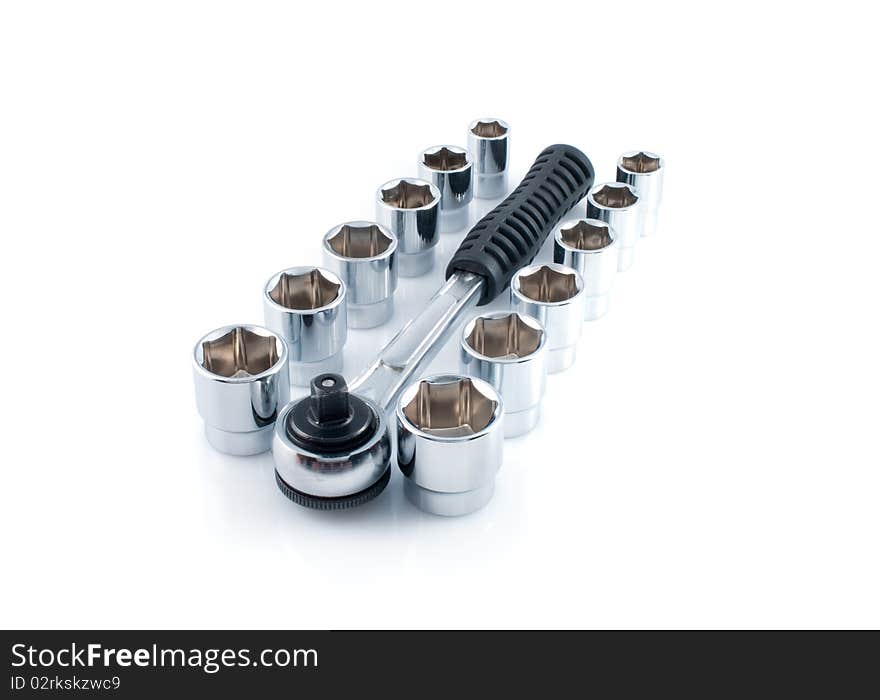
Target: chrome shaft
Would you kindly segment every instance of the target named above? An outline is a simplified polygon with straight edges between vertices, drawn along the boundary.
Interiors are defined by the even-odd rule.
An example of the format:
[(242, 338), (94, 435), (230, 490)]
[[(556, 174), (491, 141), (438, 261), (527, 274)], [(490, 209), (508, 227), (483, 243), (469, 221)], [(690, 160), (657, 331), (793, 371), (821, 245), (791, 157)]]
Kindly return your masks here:
[(350, 390), (372, 400), (386, 411), (393, 406), (400, 393), (436, 355), (457, 324), (464, 312), (476, 305), (480, 297), (484, 281), (481, 276), (467, 272), (457, 272), (450, 277), (418, 316), (410, 321), (389, 341), (369, 367), (350, 383)]

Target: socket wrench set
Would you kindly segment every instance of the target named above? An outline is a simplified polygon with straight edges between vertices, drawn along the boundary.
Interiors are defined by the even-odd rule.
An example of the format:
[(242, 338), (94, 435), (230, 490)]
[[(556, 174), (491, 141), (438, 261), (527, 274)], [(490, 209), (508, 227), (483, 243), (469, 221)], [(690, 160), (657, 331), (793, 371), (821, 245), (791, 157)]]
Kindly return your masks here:
[[(464, 515), (483, 507), (492, 497), (506, 439), (526, 434), (538, 423), (548, 375), (572, 366), (584, 323), (606, 314), (615, 274), (632, 267), (639, 238), (655, 232), (664, 174), (664, 159), (648, 151), (627, 152), (618, 159), (616, 181), (596, 184), (593, 163), (576, 147), (559, 144), (544, 149), (518, 186), (508, 194), (510, 126), (500, 119), (478, 119), (468, 127), (467, 146), (437, 145), (418, 154), (418, 176), (390, 179), (375, 192), (375, 221), (351, 221), (334, 226), (323, 236), (323, 265), (286, 268), (270, 276), (263, 289), (264, 326), (245, 324), (222, 327), (203, 336), (195, 345), (192, 360), (197, 405), (209, 444), (222, 453), (249, 456), (272, 450), (277, 487), (301, 506), (325, 510), (345, 509), (369, 502), (386, 488), (396, 461), (408, 500), (426, 512), (442, 515)], [(507, 197), (470, 229), (445, 268), (445, 282), (419, 315), (405, 324), (358, 376), (347, 382), (342, 373), (342, 353), (350, 329), (374, 328), (391, 320), (400, 278), (421, 276), (434, 268), (439, 235), (467, 228), (473, 199), (498, 199)], [(422, 377), (422, 371), (459, 327), (459, 371)], [(472, 315), (472, 309), (487, 304), (506, 292), (510, 310)], [(554, 232), (553, 262), (531, 264), (549, 233)], [(586, 218), (562, 219), (586, 197)], [(291, 385), (310, 387), (307, 397), (291, 401)]]

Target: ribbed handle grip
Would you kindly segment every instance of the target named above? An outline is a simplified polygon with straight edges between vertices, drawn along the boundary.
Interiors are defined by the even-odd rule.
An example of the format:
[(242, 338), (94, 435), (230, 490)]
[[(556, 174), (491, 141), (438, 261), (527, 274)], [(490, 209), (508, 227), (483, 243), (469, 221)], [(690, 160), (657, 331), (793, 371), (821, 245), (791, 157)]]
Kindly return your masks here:
[(548, 146), (539, 156), (523, 180), (510, 195), (471, 229), (453, 256), (446, 270), (447, 278), (457, 271), (474, 272), (486, 279), (479, 305), (490, 302), (507, 287), (514, 273), (532, 261), (551, 230), (573, 206), (585, 197), (595, 178), (594, 168), (589, 158), (576, 148), (562, 144)]

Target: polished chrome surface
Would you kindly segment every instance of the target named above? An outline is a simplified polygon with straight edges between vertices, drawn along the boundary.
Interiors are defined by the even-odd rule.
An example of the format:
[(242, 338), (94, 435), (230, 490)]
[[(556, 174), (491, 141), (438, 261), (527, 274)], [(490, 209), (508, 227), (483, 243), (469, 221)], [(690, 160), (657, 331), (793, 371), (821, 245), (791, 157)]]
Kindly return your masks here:
[(584, 280), (578, 272), (570, 267), (554, 263), (532, 265), (521, 269), (515, 273), (511, 281), (511, 302), (513, 310), (536, 319), (543, 327), (547, 336), (547, 373), (561, 372), (575, 361), (577, 344), (581, 336), (585, 311)]
[[(286, 421), (293, 404), (285, 408), (276, 427), (273, 450), (277, 470), (283, 480), (298, 490), (318, 496), (350, 495), (373, 484), (383, 472), (382, 467), (390, 462), (391, 445), (390, 430), (385, 414), (396, 401), (401, 391), (434, 357), (465, 311), (475, 305), (479, 299), (483, 282), (482, 277), (469, 273), (458, 273), (451, 276), (420, 315), (405, 325), (385, 347), (373, 363), (349, 385), (349, 390), (370, 403), (381, 417), (381, 424), (370, 443), (352, 452), (337, 455), (312, 452), (295, 444), (287, 434)], [(483, 497), (485, 489), (475, 492), (454, 507), (459, 509)], [(453, 508), (441, 504), (438, 509)]]
[(398, 238), (397, 264), (399, 276), (414, 277), (427, 273), (433, 266), (436, 245), (439, 239), (439, 219), (441, 191), (429, 182), (414, 178), (400, 178), (384, 183), (376, 193), (376, 220)]
[(648, 151), (631, 151), (620, 156), (617, 163), (617, 181), (631, 185), (642, 200), (643, 217), (642, 236), (648, 236), (653, 234), (657, 227), (658, 213), (662, 198), (663, 180), (665, 165), (663, 158), (656, 154)]
[(369, 367), (350, 383), (350, 390), (373, 400), (380, 406), (386, 409), (390, 408), (403, 388), (433, 359), (464, 313), (478, 302), (484, 281), (480, 276), (463, 271), (452, 275), (428, 303), (427, 307), (415, 318), (411, 320), (389, 341)]
[(272, 445), (273, 457), (276, 470), (285, 483), (297, 490), (313, 496), (328, 498), (350, 496), (366, 489), (375, 484), (390, 466), (393, 452), (391, 430), (384, 411), (373, 402), (368, 402), (377, 417), (378, 427), (369, 440), (356, 448), (343, 450), (337, 453), (313, 452), (294, 442), (288, 434), (287, 424), (289, 415), (296, 403), (291, 401), (280, 413), (275, 427)]
[(502, 120), (493, 118), (484, 118), (473, 121), (468, 127), (468, 148), (474, 160), (474, 196), (483, 199), (497, 199), (506, 195), (508, 186), (509, 142), (510, 126)]
[(215, 449), (232, 455), (249, 455), (264, 452), (271, 447), (273, 425), (278, 411), (289, 401), (288, 352), (284, 342), (278, 335), (262, 327), (251, 325), (234, 325), (220, 328), (207, 334), (196, 343), (191, 357), (197, 406), (205, 424), (206, 437)]
[(473, 165), (471, 155), (467, 149), (454, 146), (442, 145), (427, 149), (419, 155), (419, 173), (420, 177), (436, 186), (441, 193), (440, 212), (440, 228), (444, 233), (464, 230), (469, 224), (469, 206), (473, 198)]
[(350, 328), (371, 328), (386, 322), (393, 313), (393, 297), (398, 284), (397, 253), (398, 242), (395, 235), (386, 228), (376, 223), (364, 221), (353, 221), (336, 226), (325, 234), (323, 242), (324, 265), (343, 280), (347, 293), (347, 321)]
[(635, 253), (635, 248), (642, 231), (643, 217), (640, 198), (634, 189), (628, 184), (615, 182), (595, 185), (587, 195), (587, 217), (602, 220), (609, 224), (617, 239), (618, 251), (618, 271), (625, 271), (633, 264)]
[[(435, 491), (423, 488), (410, 479), (404, 479), (404, 494), (410, 502), (422, 511), (436, 515), (451, 517), (467, 515), (484, 507), (492, 498), (495, 488), (495, 479), (491, 479), (484, 484), (469, 491), (457, 492), (449, 492)], [(499, 444), (504, 441), (499, 439)]]
[(492, 385), (502, 397), (505, 412), (504, 427), (505, 437), (515, 437), (529, 432), (538, 422), (546, 381), (547, 337), (541, 324), (534, 318), (515, 312), (494, 312), (475, 317), (464, 326), (460, 346), (460, 367), (462, 374), (482, 379)]
[(335, 273), (316, 267), (306, 266), (286, 269), (275, 274), (267, 282), (264, 288), (263, 301), (266, 326), (281, 336), (287, 344), (290, 367), (291, 383), (305, 387), (313, 375), (325, 372), (339, 372), (342, 367), (342, 351), (347, 335), (347, 297), (345, 284)]
[(405, 492), (413, 503), (424, 510), (439, 515), (463, 515), (484, 506), (492, 496), (495, 476), (501, 465), (503, 454), (503, 405), (501, 397), (490, 384), (479, 379), (453, 375), (435, 375), (412, 384), (401, 393), (396, 412), (398, 464), (407, 481)]
[(584, 281), (585, 307), (585, 320), (596, 320), (607, 312), (610, 300), (610, 295), (617, 270), (618, 254), (616, 235), (607, 222), (596, 219), (573, 219), (562, 222), (554, 231), (554, 262), (570, 266), (580, 273)]

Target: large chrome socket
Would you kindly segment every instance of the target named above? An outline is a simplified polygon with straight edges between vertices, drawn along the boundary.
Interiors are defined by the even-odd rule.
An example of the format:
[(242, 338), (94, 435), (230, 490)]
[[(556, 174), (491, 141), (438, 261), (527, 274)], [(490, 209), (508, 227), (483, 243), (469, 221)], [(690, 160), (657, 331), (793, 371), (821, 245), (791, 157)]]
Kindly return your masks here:
[(404, 489), (409, 500), (422, 510), (438, 515), (455, 516), (468, 514), (486, 505), (494, 493), (495, 477), (503, 458), (503, 401), (492, 386), (482, 380), (454, 375), (436, 375), (412, 384), (403, 391), (396, 410), (398, 464), (405, 477)]
[(508, 187), (509, 139), (510, 127), (503, 120), (491, 118), (474, 120), (468, 128), (468, 148), (474, 161), (475, 176), (474, 181), (474, 196), (483, 199), (497, 199), (506, 195)]
[(525, 434), (534, 428), (540, 418), (541, 402), (545, 392), (546, 378), (547, 336), (537, 319), (514, 312), (497, 312), (477, 316), (466, 324), (461, 337), (460, 366), (462, 374), (482, 379), (492, 385), (500, 394), (504, 403), (504, 435), (509, 438)]
[(583, 278), (585, 287), (585, 321), (595, 320), (607, 313), (614, 279), (617, 271), (618, 255), (616, 235), (607, 222), (596, 219), (575, 219), (565, 221), (557, 227), (554, 236), (554, 261), (577, 270)]
[(207, 440), (214, 448), (223, 453), (242, 456), (263, 453), (271, 447), (274, 425), (278, 411), (289, 401), (288, 354), (284, 341), (270, 330), (254, 325), (236, 325), (219, 328), (202, 337), (194, 347), (192, 361), (197, 407), (203, 419)]
[(537, 319), (547, 333), (547, 373), (554, 373), (563, 371), (572, 365), (576, 357), (577, 345), (582, 333), (586, 297), (584, 293), (584, 281), (580, 274), (570, 267), (554, 263), (530, 265), (515, 272), (510, 285), (512, 310)]
[(350, 328), (361, 329), (371, 328), (383, 324), (392, 316), (394, 308), (394, 295), (398, 281), (397, 258), (398, 239), (387, 228), (375, 223), (363, 221), (353, 221), (336, 226), (325, 235), (323, 241), (324, 266), (336, 273), (345, 284), (347, 295), (347, 323)]
[(659, 208), (662, 198), (662, 194), (664, 170), (664, 160), (656, 154), (648, 151), (631, 151), (620, 156), (617, 163), (617, 181), (631, 185), (642, 200), (642, 210), (643, 223), (641, 236), (649, 236), (656, 232)]
[(343, 362), (342, 352), (347, 336), (347, 302), (345, 284), (335, 273), (317, 267), (305, 266), (282, 270), (271, 277), (265, 285), (263, 297), (266, 326), (280, 335), (288, 346), (291, 382), (298, 386), (308, 386), (312, 377), (321, 373), (341, 371)]
[(440, 212), (440, 228), (442, 232), (453, 232), (465, 229), (469, 223), (469, 206), (473, 198), (473, 165), (471, 155), (466, 149), (454, 146), (443, 145), (430, 148), (422, 152), (419, 157), (419, 176), (436, 186), (441, 193)]
[(587, 195), (587, 218), (594, 218), (607, 222), (616, 234), (618, 245), (618, 271), (625, 271), (633, 265), (636, 245), (641, 235), (643, 221), (640, 198), (631, 185), (615, 182), (599, 184), (593, 187)]
[(439, 240), (441, 191), (429, 182), (414, 178), (400, 178), (386, 182), (376, 193), (376, 217), (378, 222), (393, 233), (398, 239), (397, 261), (399, 275), (405, 277), (416, 277), (429, 272), (434, 265), (435, 247)]

